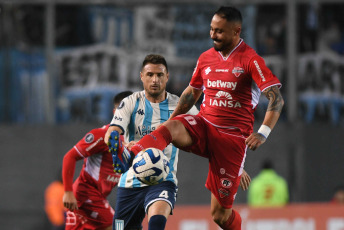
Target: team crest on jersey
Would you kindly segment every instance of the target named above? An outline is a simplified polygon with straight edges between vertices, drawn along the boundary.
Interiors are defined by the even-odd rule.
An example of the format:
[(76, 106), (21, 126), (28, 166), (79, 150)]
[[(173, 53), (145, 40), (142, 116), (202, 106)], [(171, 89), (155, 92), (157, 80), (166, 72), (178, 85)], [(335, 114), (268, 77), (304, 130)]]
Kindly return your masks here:
[(224, 188), (228, 188), (232, 187), (232, 182), (227, 178), (222, 178), (221, 180), (221, 184)]
[(240, 67), (234, 67), (232, 71), (233, 74), (237, 77), (239, 77), (243, 72), (244, 74), (244, 69)]
[(123, 99), (118, 107), (118, 109), (119, 109), (123, 108), (125, 103), (124, 103)]
[(91, 133), (87, 134), (85, 137), (85, 141), (86, 143), (90, 143), (93, 142), (94, 138), (94, 135)]

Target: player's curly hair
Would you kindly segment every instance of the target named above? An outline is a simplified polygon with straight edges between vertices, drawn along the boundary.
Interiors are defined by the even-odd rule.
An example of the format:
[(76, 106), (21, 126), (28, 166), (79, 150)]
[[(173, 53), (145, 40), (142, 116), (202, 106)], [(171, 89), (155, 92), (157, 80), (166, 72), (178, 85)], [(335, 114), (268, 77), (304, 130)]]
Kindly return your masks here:
[(229, 6), (221, 6), (215, 13), (215, 14), (220, 16), (220, 17), (224, 18), (228, 21), (233, 22), (238, 22), (242, 23), (242, 17), (241, 13), (237, 8)]
[(142, 69), (148, 64), (162, 64), (166, 67), (166, 71), (168, 72), (168, 68), (167, 63), (164, 57), (160, 55), (156, 54), (150, 54), (146, 56), (142, 64)]

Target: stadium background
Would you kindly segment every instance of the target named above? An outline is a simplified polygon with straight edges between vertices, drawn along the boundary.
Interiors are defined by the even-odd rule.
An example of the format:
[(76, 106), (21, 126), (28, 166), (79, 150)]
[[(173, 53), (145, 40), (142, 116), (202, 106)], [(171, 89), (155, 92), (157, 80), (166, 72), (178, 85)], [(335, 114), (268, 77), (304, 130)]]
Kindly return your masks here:
[[(220, 5), (233, 4), (242, 10), (244, 21), (242, 37), (264, 57), (268, 65), (283, 83), (282, 92), (286, 102), (281, 119), (265, 145), (255, 152), (248, 151), (245, 167), (252, 177), (258, 174), (262, 161), (266, 158), (271, 158), (278, 173), (287, 179), (290, 190), (290, 203), (306, 208), (318, 203), (325, 204), (330, 202), (335, 187), (344, 183), (344, 146), (342, 142), (344, 135), (344, 18), (344, 0), (285, 0), (207, 1), (138, 1), (131, 0), (123, 1), (33, 0), (0, 1), (0, 136), (1, 150), (0, 173), (1, 184), (0, 229), (46, 229), (43, 195), (46, 187), (56, 176), (62, 162), (63, 155), (89, 130), (107, 123), (111, 120), (111, 98), (122, 90), (138, 90), (142, 88), (139, 78), (139, 70), (144, 56), (149, 53), (159, 53), (164, 55), (168, 61), (171, 77), (167, 88), (171, 92), (179, 95), (188, 83), (196, 61), (201, 52), (212, 46), (209, 37), (209, 24), (213, 13)], [(187, 153), (181, 153), (178, 174), (180, 183), (178, 205), (200, 205), (208, 207), (210, 194), (204, 187), (207, 170), (207, 161)], [(327, 230), (344, 229), (344, 211), (340, 208), (336, 224), (327, 224)], [(267, 102), (262, 98), (256, 113), (257, 125), (261, 122)], [(239, 189), (236, 203), (245, 207), (247, 194)], [(193, 227), (183, 229), (208, 230), (194, 223)], [(300, 228), (294, 226), (286, 229), (323, 229), (318, 227)], [(114, 193), (109, 199), (113, 205), (115, 198)]]

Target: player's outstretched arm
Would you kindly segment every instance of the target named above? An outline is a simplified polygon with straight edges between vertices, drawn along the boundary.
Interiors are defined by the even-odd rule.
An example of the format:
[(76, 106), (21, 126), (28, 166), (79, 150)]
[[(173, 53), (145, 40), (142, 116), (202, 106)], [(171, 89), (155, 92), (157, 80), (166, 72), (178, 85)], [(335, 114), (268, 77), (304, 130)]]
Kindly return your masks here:
[(65, 191), (63, 198), (63, 203), (66, 208), (72, 211), (76, 209), (78, 209), (77, 202), (77, 201), (73, 193), (73, 187), (72, 189), (73, 184), (73, 180), (75, 169), (76, 161), (81, 160), (82, 158), (73, 147), (72, 149), (67, 152), (63, 159), (62, 173), (64, 189)]
[(266, 139), (271, 131), (274, 127), (278, 120), (284, 104), (284, 101), (280, 92), (279, 88), (276, 86), (272, 86), (263, 91), (263, 94), (268, 98), (269, 102), (268, 106), (263, 123), (258, 131), (259, 132), (253, 132), (246, 140), (246, 144), (251, 150), (255, 150), (256, 149), (262, 144), (266, 141)]
[(183, 92), (181, 96), (180, 97), (178, 104), (174, 111), (170, 117), (170, 119), (178, 115), (187, 113), (198, 100), (202, 93), (202, 91), (201, 89), (197, 89), (190, 86), (188, 86)]

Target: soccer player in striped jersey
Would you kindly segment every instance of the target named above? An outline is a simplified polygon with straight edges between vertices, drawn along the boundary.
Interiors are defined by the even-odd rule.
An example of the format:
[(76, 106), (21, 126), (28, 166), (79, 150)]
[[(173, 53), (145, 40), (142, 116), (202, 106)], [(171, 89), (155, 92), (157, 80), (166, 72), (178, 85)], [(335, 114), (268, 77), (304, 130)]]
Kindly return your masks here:
[[(168, 67), (164, 57), (156, 54), (151, 54), (146, 56), (143, 62), (140, 76), (144, 89), (143, 91), (136, 92), (122, 101), (115, 113), (108, 132), (115, 130), (124, 135), (126, 142), (130, 144), (134, 143), (155, 130), (164, 122), (168, 119), (178, 103), (179, 97), (166, 91), (166, 85), (169, 78)], [(177, 189), (177, 178), (176, 176), (179, 150), (170, 143), (163, 151), (170, 161), (170, 173), (165, 181), (157, 185), (149, 186), (141, 182), (135, 178), (132, 167), (121, 176), (118, 186), (113, 229), (116, 229), (116, 222), (118, 226), (124, 221), (124, 229), (142, 229), (142, 222), (147, 212), (149, 224), (149, 229), (163, 229), (166, 223), (167, 218), (172, 212), (176, 201)], [(198, 109), (194, 106), (190, 109), (189, 113), (194, 115), (198, 113)]]

